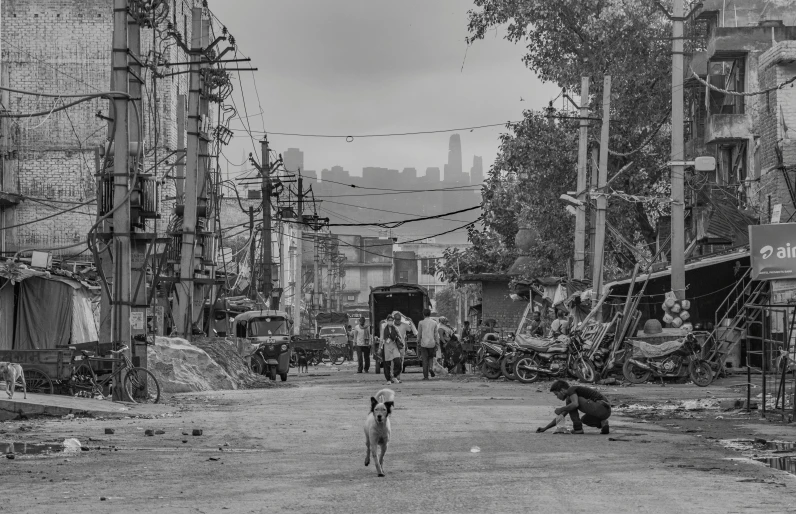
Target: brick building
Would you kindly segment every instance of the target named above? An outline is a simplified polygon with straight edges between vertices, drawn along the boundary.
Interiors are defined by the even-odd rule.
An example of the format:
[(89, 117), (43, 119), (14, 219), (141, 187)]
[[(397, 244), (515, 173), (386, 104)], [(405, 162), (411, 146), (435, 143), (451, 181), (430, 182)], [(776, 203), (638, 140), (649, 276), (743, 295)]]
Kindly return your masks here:
[(514, 332), (518, 327), (528, 303), (527, 301), (516, 301), (512, 299), (509, 284), (512, 278), (510, 275), (498, 273), (482, 273), (480, 274), (464, 275), (458, 280), (458, 284), (479, 284), (481, 291), (481, 320), (486, 321), (490, 319), (496, 319), (498, 330)]
[[(45, 116), (4, 121), (2, 129), (2, 180), (0, 184), (0, 227), (14, 227), (0, 232), (0, 250), (7, 256), (21, 249), (57, 247), (81, 243), (96, 218), (96, 176), (98, 165), (97, 151), (107, 143), (109, 106), (106, 99), (94, 99)], [(70, 94), (90, 94), (110, 90), (112, 18), (113, 3), (107, 0), (6, 0), (0, 4), (0, 31), (2, 42), (0, 81), (4, 86), (27, 91)], [(151, 169), (155, 152), (155, 132), (158, 136), (157, 151), (158, 161), (177, 149), (179, 136), (177, 128), (178, 104), (186, 99), (188, 74), (173, 75), (157, 81), (157, 106), (153, 103), (152, 73), (145, 68), (142, 108), (145, 159), (141, 170)], [(66, 103), (64, 99), (40, 97), (4, 92), (2, 96), (3, 109), (15, 113), (46, 111)], [(173, 156), (160, 164), (157, 179), (162, 232), (174, 205), (175, 181), (164, 179), (177, 158)], [(186, 41), (190, 41), (191, 5), (201, 6), (201, 0), (168, 0), (168, 20)], [(158, 50), (167, 62), (187, 61), (188, 57), (179, 46), (158, 42)], [(152, 29), (141, 29), (141, 57), (145, 62), (152, 57)], [(55, 253), (61, 257), (91, 260), (84, 243)], [(131, 140), (138, 138), (132, 130)]]

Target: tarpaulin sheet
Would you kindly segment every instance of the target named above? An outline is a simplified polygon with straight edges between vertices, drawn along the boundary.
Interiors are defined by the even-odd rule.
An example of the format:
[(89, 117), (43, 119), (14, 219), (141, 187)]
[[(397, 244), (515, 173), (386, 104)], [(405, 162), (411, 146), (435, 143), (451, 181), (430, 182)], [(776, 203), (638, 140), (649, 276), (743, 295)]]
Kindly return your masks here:
[(98, 342), (98, 334), (94, 316), (90, 297), (87, 290), (84, 289), (74, 290), (72, 297), (73, 301), (71, 339), (71, 344), (76, 344), (94, 342)]
[(0, 278), (0, 350), (8, 350), (12, 349), (13, 339), (13, 319), (14, 315), (13, 311), (14, 305), (14, 285), (7, 281)]
[(38, 349), (52, 349), (59, 345), (65, 345), (69, 344), (72, 328), (72, 320), (73, 304), (72, 295), (74, 290), (71, 286), (59, 281), (47, 280), (39, 278), (31, 278), (20, 282), (20, 293), (17, 304), (17, 320), (15, 349), (27, 350)]
[(633, 340), (628, 340), (633, 347), (633, 357), (656, 358), (661, 357), (672, 353), (681, 348), (686, 340), (680, 339), (678, 340), (669, 341), (656, 345), (650, 344), (643, 341)]

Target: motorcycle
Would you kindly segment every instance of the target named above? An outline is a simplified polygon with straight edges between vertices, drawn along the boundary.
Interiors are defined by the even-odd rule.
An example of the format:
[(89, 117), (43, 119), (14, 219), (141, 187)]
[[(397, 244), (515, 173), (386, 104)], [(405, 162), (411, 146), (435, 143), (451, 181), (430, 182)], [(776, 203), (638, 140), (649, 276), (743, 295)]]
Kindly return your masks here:
[(492, 380), (498, 378), (502, 375), (501, 366), (507, 354), (507, 350), (506, 345), (501, 343), (497, 337), (489, 338), (489, 336), (495, 334), (488, 334), (482, 342), (477, 354), (476, 366), (480, 367), (482, 374), (487, 378)]
[(540, 339), (530, 339), (519, 345), (522, 354), (514, 363), (514, 373), (518, 381), (525, 383), (532, 383), (538, 380), (541, 375), (553, 377), (564, 378), (571, 376), (588, 383), (595, 382), (597, 374), (593, 364), (588, 360), (578, 338), (562, 335), (555, 339), (546, 340)]
[(627, 357), (623, 366), (623, 375), (630, 382), (634, 384), (644, 383), (653, 375), (659, 378), (689, 376), (695, 384), (701, 387), (707, 387), (713, 381), (713, 372), (708, 362), (701, 358), (701, 348), (694, 334), (688, 334), (682, 341), (673, 341), (659, 345), (651, 345), (642, 341), (628, 340), (632, 348), (628, 348)]

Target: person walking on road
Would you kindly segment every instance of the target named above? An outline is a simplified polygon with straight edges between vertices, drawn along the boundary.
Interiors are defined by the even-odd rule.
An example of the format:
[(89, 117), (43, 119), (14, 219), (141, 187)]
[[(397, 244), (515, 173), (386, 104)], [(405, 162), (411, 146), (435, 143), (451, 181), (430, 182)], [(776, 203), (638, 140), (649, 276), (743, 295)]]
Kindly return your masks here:
[(369, 372), (370, 362), (370, 344), (368, 331), (366, 330), (365, 323), (365, 318), (360, 318), (360, 322), (353, 328), (353, 339), (357, 354), (358, 369), (357, 373)]
[[(392, 315), (388, 315), (385, 321), (386, 322), (381, 332), (381, 338), (384, 355), (384, 374), (388, 384), (400, 383), (399, 377), (401, 373), (402, 363), (402, 354), (401, 350), (405, 347), (405, 342), (396, 326)], [(394, 366), (395, 376), (393, 377), (391, 368)]]
[[(611, 414), (611, 406), (606, 397), (596, 390), (583, 386), (570, 386), (565, 380), (556, 380), (552, 385), (550, 390), (561, 400), (566, 400), (566, 405), (555, 410), (557, 416), (568, 413), (573, 425), (572, 434), (583, 434), (583, 424), (601, 429), (601, 434), (609, 434), (609, 426), (608, 419)], [(538, 427), (536, 432), (541, 433), (557, 425), (555, 419), (545, 427)], [(579, 417), (578, 411), (584, 412), (584, 417)]]
[(433, 364), (440, 341), (438, 326), (437, 322), (430, 317), (431, 313), (430, 309), (427, 308), (423, 310), (424, 318), (418, 325), (418, 335), (419, 349), (424, 377), (423, 380), (429, 380), (429, 373), (432, 379), (436, 376), (433, 368)]

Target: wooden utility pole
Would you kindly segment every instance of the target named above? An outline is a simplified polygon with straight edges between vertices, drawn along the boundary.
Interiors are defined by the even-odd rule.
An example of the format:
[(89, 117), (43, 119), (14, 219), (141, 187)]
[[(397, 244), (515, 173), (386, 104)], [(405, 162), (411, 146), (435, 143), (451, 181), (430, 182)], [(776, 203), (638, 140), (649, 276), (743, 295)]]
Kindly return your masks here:
[(194, 295), (194, 273), (196, 261), (197, 206), (201, 183), (206, 179), (199, 174), (200, 106), (201, 83), (200, 62), (203, 53), (202, 40), (202, 7), (197, 7), (192, 10), (192, 27), (190, 53), (189, 84), (189, 98), (187, 122), (188, 133), (184, 208), (182, 230), (180, 269), (180, 280), (177, 285), (177, 303), (174, 310), (175, 320), (175, 331), (189, 340), (192, 338), (192, 327)]
[[(112, 333), (114, 345), (131, 345), (131, 326), (130, 319), (132, 299), (131, 294), (131, 232), (130, 205), (128, 196), (130, 176), (130, 136), (128, 122), (128, 96), (116, 95), (113, 101), (114, 134), (113, 155), (114, 210), (113, 219), (114, 274), (112, 296)], [(116, 92), (129, 93), (128, 74), (128, 0), (114, 0), (114, 16), (112, 46), (112, 79)], [(114, 389), (114, 396), (121, 397), (121, 387)], [(132, 355), (128, 349), (127, 356)]]
[(303, 290), (303, 271), (302, 267), (303, 251), (303, 225), (304, 221), (303, 216), (303, 182), (300, 169), (298, 169), (297, 190), (297, 220), (296, 243), (295, 283), (294, 290), (293, 314), (294, 320), (294, 334), (299, 335), (301, 326), (301, 311), (300, 307)]
[(581, 280), (585, 279), (586, 245), (586, 204), (588, 204), (587, 180), (588, 158), (588, 120), (584, 119), (588, 117), (589, 91), (589, 77), (582, 77), (582, 83), (580, 99), (580, 123), (577, 182), (578, 199), (584, 204), (577, 207), (576, 216), (574, 251), (574, 266), (573, 275), (576, 280)]
[[(596, 201), (597, 206), (595, 235), (593, 279), (593, 287), (594, 297), (598, 298), (602, 296), (604, 256), (607, 198), (602, 188), (607, 182), (608, 152), (609, 137), (611, 76), (606, 75), (604, 79), (603, 94), (603, 112), (597, 188), (598, 195)], [(602, 321), (598, 312), (597, 320)]]
[(675, 1), (672, 20), (673, 27), (672, 48), (672, 119), (671, 142), (671, 196), (672, 200), (671, 209), (671, 288), (679, 300), (685, 299), (685, 268), (684, 199), (684, 126), (683, 65), (684, 61), (683, 50), (683, 39), (684, 27), (682, 2)]
[(272, 276), (272, 231), (271, 208), (270, 199), (272, 195), (272, 187), (270, 175), (271, 171), (269, 151), (269, 144), (266, 136), (261, 143), (262, 160), (261, 177), (262, 209), (263, 215), (263, 219), (261, 243), (261, 264), (262, 290), (263, 298), (268, 301), (272, 309), (277, 308), (273, 305), (273, 299), (269, 298), (273, 287)]

